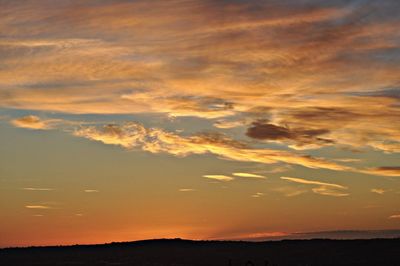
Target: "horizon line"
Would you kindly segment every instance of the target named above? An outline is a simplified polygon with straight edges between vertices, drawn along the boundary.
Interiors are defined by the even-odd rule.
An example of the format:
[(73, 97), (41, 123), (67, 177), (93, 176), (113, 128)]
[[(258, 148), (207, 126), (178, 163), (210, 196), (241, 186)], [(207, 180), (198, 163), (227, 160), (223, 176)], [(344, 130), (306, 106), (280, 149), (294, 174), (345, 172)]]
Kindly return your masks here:
[[(169, 238), (167, 237), (142, 239), (96, 243), (59, 244), (41, 245), (11, 246), (0, 246), (0, 250), (13, 249), (42, 248), (53, 248), (74, 247), (99, 246), (121, 244), (133, 244), (142, 242), (171, 241), (203, 242), (213, 242), (262, 243), (268, 242), (291, 241), (310, 241), (315, 240), (344, 241), (371, 240), (400, 239), (400, 227), (399, 229), (365, 230), (339, 230), (325, 231), (301, 232), (287, 233), (287, 235), (245, 238), (223, 238), (195, 239), (176, 237)], [(373, 234), (373, 233), (377, 234), (382, 233), (390, 233), (394, 234), (385, 236), (379, 235), (374, 236), (372, 235), (368, 237), (368, 234)], [(349, 234), (347, 237), (343, 236), (329, 236), (329, 234)], [(351, 237), (350, 233), (357, 234), (357, 236)], [(363, 236), (360, 234), (366, 234)]]

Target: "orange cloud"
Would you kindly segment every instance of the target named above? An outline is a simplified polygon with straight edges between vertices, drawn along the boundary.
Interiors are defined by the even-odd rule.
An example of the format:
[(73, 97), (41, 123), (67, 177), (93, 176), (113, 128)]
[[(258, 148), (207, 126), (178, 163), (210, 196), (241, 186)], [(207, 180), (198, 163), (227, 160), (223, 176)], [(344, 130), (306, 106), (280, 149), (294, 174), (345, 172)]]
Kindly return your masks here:
[[(355, 7), (334, 3), (328, 7), (317, 3), (305, 6), (300, 4), (286, 5), (253, 1), (218, 2), (194, 0), (188, 1), (138, 1), (131, 2), (85, 2), (56, 6), (50, 3), (8, 1), (6, 7), (0, 11), (0, 31), (5, 32), (0, 41), (1, 70), (0, 75), (0, 107), (72, 114), (161, 114), (171, 117), (190, 116), (207, 120), (218, 130), (242, 130), (247, 125), (246, 137), (253, 146), (237, 142), (221, 134), (182, 136), (159, 129), (147, 129), (136, 124), (108, 125), (100, 129), (96, 127), (82, 127), (74, 131), (74, 135), (130, 149), (138, 148), (153, 153), (163, 152), (179, 156), (210, 153), (224, 159), (267, 164), (280, 163), (300, 165), (310, 168), (360, 172), (373, 175), (398, 176), (397, 169), (374, 168), (361, 171), (324, 158), (313, 157), (293, 150), (318, 149), (327, 146), (342, 149), (361, 149), (370, 148), (387, 153), (400, 152), (400, 131), (396, 122), (400, 120), (398, 74), (400, 69), (394, 49), (398, 47), (399, 21), (379, 15), (392, 5), (373, 7), (368, 5)], [(10, 121), (17, 127), (42, 130), (55, 128), (61, 122), (55, 119), (42, 119), (36, 116), (27, 116)], [(284, 146), (282, 150), (259, 147), (257, 142), (271, 142)], [(46, 21), (45, 28), (39, 21)]]
[(82, 127), (74, 132), (74, 135), (109, 144), (118, 145), (130, 149), (137, 147), (152, 153), (158, 153), (163, 152), (178, 156), (186, 156), (192, 154), (200, 154), (211, 153), (226, 159), (249, 162), (255, 162), (267, 164), (271, 164), (279, 162), (301, 165), (310, 168), (318, 168), (342, 171), (350, 171), (352, 168), (328, 161), (322, 158), (316, 158), (306, 155), (277, 150), (263, 149), (254, 149), (249, 147), (245, 144), (234, 140), (222, 134), (203, 134), (186, 137), (181, 136), (155, 128), (146, 129), (142, 125), (135, 123), (127, 123), (123, 125), (107, 125), (100, 129), (96, 127)]
[(32, 209), (51, 209), (51, 208), (50, 206), (40, 205), (26, 205), (25, 208)]
[(120, 127), (121, 126), (116, 125), (106, 125), (100, 130), (94, 127), (83, 127), (73, 133), (76, 136), (88, 138), (92, 140), (100, 141), (106, 144), (120, 145), (125, 148), (132, 148), (138, 145), (139, 142), (143, 142), (146, 135), (146, 129), (140, 125), (133, 123), (128, 123)]
[(56, 124), (61, 121), (60, 120), (54, 119), (43, 120), (38, 117), (33, 115), (28, 115), (30, 116), (27, 116), (11, 120), (11, 124), (12, 124), (17, 127), (30, 129), (41, 130), (46, 130), (54, 128), (55, 124)]
[(380, 176), (391, 176), (395, 177), (400, 176), (400, 167), (390, 166), (386, 167), (381, 167), (371, 168), (364, 170), (360, 171), (367, 174), (368, 174)]
[[(316, 3), (308, 7), (300, 4), (286, 5), (253, 1), (242, 2), (178, 1), (139, 1), (131, 2), (73, 3), (54, 8), (55, 4), (31, 1), (23, 3), (9, 1), (0, 14), (0, 30), (6, 33), (0, 41), (0, 56), (2, 60), (0, 95), (0, 107), (80, 114), (84, 113), (105, 114), (160, 113), (170, 116), (190, 116), (208, 119), (218, 128), (227, 129), (268, 118), (267, 124), (250, 126), (247, 135), (257, 140), (277, 142), (297, 150), (314, 149), (329, 145), (356, 148), (370, 147), (385, 152), (400, 152), (400, 134), (395, 122), (400, 119), (398, 104), (398, 81), (399, 65), (392, 54), (397, 45), (399, 21), (379, 15), (392, 5), (372, 6), (366, 4), (357, 8), (334, 2), (330, 7)], [(38, 21), (46, 21), (46, 28)], [(369, 20), (362, 19), (367, 13)]]

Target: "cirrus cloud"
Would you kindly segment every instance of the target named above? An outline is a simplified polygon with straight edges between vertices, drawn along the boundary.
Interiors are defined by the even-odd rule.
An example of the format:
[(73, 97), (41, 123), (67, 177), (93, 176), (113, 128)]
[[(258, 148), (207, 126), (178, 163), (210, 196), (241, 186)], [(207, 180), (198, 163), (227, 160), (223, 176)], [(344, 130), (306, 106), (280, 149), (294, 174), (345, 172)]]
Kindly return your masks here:
[(262, 149), (251, 148), (247, 144), (232, 139), (224, 135), (216, 133), (210, 134), (202, 134), (185, 137), (156, 128), (144, 128), (141, 124), (131, 122), (120, 125), (106, 125), (101, 128), (92, 126), (79, 128), (74, 133), (75, 136), (83, 137), (92, 140), (99, 141), (105, 144), (109, 144), (118, 145), (128, 149), (137, 148), (153, 153), (167, 153), (178, 156), (186, 156), (192, 154), (204, 154), (208, 153), (213, 154), (225, 159), (248, 162), (256, 162), (266, 164), (271, 164), (279, 162), (301, 165), (305, 167), (317, 169), (320, 168), (341, 171), (351, 171), (351, 167), (345, 166), (320, 158), (280, 150)]
[(234, 180), (234, 178), (229, 176), (223, 175), (203, 175), (203, 177), (210, 179), (212, 179), (220, 181), (230, 181)]
[(266, 177), (261, 175), (250, 173), (245, 173), (239, 172), (237, 173), (232, 173), (233, 176), (248, 178), (255, 178), (262, 179), (266, 179)]
[(44, 205), (26, 205), (25, 208), (30, 209), (51, 209), (52, 207)]
[(317, 181), (294, 177), (281, 177), (281, 179), (296, 183), (317, 186), (311, 189), (314, 193), (323, 195), (339, 197), (347, 196), (350, 194), (343, 192), (343, 190), (347, 190), (348, 188), (344, 186), (336, 184)]
[[(400, 120), (398, 77), (399, 70), (397, 2), (390, 0), (381, 5), (370, 1), (349, 4), (345, 1), (312, 1), (306, 5), (302, 2), (288, 0), (283, 3), (264, 1), (204, 1), (200, 0), (178, 1), (89, 1), (54, 1), (4, 1), (0, 14), (0, 30), (5, 33), (0, 38), (0, 107), (72, 114), (118, 114), (159, 113), (174, 117), (189, 116), (210, 120), (218, 128), (228, 129), (254, 122), (246, 133), (255, 140), (275, 141), (295, 149), (313, 149), (327, 146), (359, 148), (368, 147), (389, 153), (400, 152), (400, 134), (395, 122)], [(35, 129), (47, 129), (53, 126), (46, 121), (38, 121), (32, 118), (14, 122), (18, 126)], [(260, 123), (258, 118), (267, 119), (267, 123)]]

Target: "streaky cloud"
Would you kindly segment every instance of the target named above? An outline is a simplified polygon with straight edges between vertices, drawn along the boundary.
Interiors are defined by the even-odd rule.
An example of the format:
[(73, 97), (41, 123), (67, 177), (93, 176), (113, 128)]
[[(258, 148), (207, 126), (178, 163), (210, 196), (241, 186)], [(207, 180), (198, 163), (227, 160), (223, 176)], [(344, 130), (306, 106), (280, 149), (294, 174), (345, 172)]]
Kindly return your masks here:
[[(396, 121), (400, 120), (398, 89), (399, 57), (398, 5), (396, 1), (387, 1), (383, 4), (367, 1), (352, 3), (345, 1), (334, 1), (328, 4), (323, 1), (284, 1), (211, 1), (196, 0), (180, 1), (61, 1), (3, 1), (0, 13), (0, 30), (4, 33), (0, 39), (1, 74), (0, 107), (7, 108), (71, 114), (131, 114), (152, 113), (175, 117), (189, 116), (209, 120), (219, 129), (227, 129), (250, 124), (247, 135), (256, 141), (276, 142), (296, 150), (318, 149), (326, 146), (359, 148), (372, 148), (385, 153), (400, 153), (400, 135)], [(32, 118), (13, 122), (18, 126), (34, 129), (48, 129), (53, 126), (45, 121), (38, 121)], [(268, 121), (260, 123), (259, 118)]]
[(101, 192), (99, 190), (91, 189), (85, 189), (84, 192), (87, 193), (96, 193)]
[(203, 175), (203, 177), (210, 179), (212, 179), (220, 181), (224, 181), (226, 182), (234, 180), (234, 178), (229, 176), (223, 175)]
[(182, 192), (191, 192), (196, 191), (196, 189), (190, 188), (182, 188), (177, 191)]
[(52, 207), (44, 205), (26, 205), (25, 208), (30, 209), (52, 209)]
[(261, 175), (250, 173), (236, 172), (238, 173), (232, 173), (233, 176), (248, 178), (255, 178), (262, 179), (266, 179), (266, 177)]
[(342, 189), (347, 188), (341, 185), (331, 183), (327, 183), (318, 181), (309, 180), (301, 178), (292, 177), (288, 177), (282, 176), (281, 179), (290, 181), (292, 182), (304, 184), (311, 185), (325, 186), (337, 188)]
[(394, 166), (382, 166), (384, 167), (369, 168), (365, 170), (360, 171), (367, 174), (369, 174), (379, 176), (386, 176), (399, 177), (400, 175), (400, 167)]
[(22, 190), (31, 191), (52, 191), (55, 189), (51, 188), (44, 188), (28, 187), (24, 187), (26, 188), (22, 188)]
[(351, 167), (342, 165), (320, 158), (279, 150), (249, 148), (247, 144), (234, 140), (220, 133), (201, 134), (185, 137), (156, 128), (145, 128), (137, 123), (131, 122), (120, 125), (106, 125), (99, 129), (93, 126), (85, 127), (84, 126), (74, 131), (74, 136), (83, 137), (92, 140), (99, 141), (106, 144), (118, 145), (128, 149), (138, 148), (153, 153), (159, 153), (163, 152), (178, 156), (186, 156), (192, 154), (203, 154), (208, 153), (216, 155), (226, 159), (238, 161), (255, 162), (266, 164), (273, 164), (279, 162), (301, 165), (305, 167), (317, 169), (320, 168), (341, 171), (349, 171), (353, 170)]
[(332, 183), (329, 183), (311, 180), (301, 178), (293, 177), (286, 177), (284, 176), (280, 179), (286, 180), (292, 182), (308, 185), (313, 185), (318, 187), (316, 187), (312, 188), (312, 192), (316, 193), (317, 194), (329, 196), (340, 197), (348, 196), (350, 194), (343, 192), (343, 190), (347, 190), (348, 188), (344, 186)]

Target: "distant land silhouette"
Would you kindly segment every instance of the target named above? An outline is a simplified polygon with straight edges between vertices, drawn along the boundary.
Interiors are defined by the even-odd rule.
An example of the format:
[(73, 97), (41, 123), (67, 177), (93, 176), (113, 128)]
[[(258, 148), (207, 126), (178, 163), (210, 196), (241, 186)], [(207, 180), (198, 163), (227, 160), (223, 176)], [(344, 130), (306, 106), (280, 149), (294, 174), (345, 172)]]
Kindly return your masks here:
[(391, 230), (344, 230), (328, 231), (310, 232), (294, 233), (290, 233), (286, 235), (274, 236), (263, 236), (239, 238), (236, 239), (234, 238), (228, 240), (243, 240), (256, 241), (279, 240), (291, 240), (324, 239), (346, 240), (365, 239), (373, 239), (396, 238), (400, 238), (400, 229), (393, 229)]
[(49, 247), (8, 248), (0, 249), (0, 266), (15, 265), (21, 266), (28, 265), (106, 265), (155, 266), (261, 266), (284, 265), (400, 265), (400, 238), (395, 239), (345, 240), (316, 239), (310, 240), (287, 240), (258, 242), (238, 241), (197, 241), (178, 239), (165, 239), (115, 243), (96, 245), (84, 245)]

